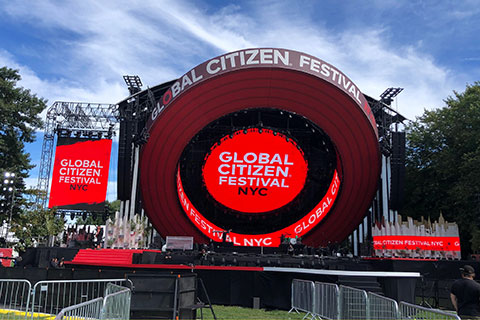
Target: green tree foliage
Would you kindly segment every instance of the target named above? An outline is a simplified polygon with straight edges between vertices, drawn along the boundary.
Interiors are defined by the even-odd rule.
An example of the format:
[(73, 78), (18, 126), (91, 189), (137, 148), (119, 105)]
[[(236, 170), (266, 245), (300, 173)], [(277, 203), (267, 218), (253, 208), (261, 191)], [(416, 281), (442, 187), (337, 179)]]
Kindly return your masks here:
[[(35, 141), (35, 130), (42, 126), (42, 121), (39, 115), (46, 106), (46, 100), (37, 97), (28, 90), (21, 87), (17, 87), (17, 83), (21, 78), (18, 71), (5, 67), (0, 67), (0, 174), (7, 172), (12, 172), (16, 174), (15, 185), (16, 204), (21, 201), (25, 188), (23, 179), (28, 177), (28, 172), (33, 166), (30, 162), (30, 155), (24, 151), (25, 143), (29, 143)], [(13, 211), (13, 218), (15, 218), (19, 212), (19, 206), (16, 205)]]
[(24, 150), (24, 143), (34, 142), (35, 138), (35, 130), (42, 126), (42, 121), (39, 115), (46, 107), (46, 100), (38, 98), (27, 89), (15, 86), (21, 78), (17, 71), (3, 66), (0, 70), (0, 169), (3, 171), (9, 171), (26, 174), (27, 171), (33, 167), (30, 163), (29, 155)]
[(447, 98), (444, 107), (431, 111), (425, 111), (423, 115), (407, 126), (406, 176), (406, 201), (402, 214), (418, 218), (422, 216), (436, 219), (441, 212), (448, 221), (455, 221), (459, 225), (462, 249), (465, 254), (480, 248), (470, 248), (470, 242), (476, 230), (480, 225), (480, 81), (473, 85), (469, 85), (463, 93), (454, 92), (454, 96)]
[(17, 251), (21, 252), (35, 243), (46, 244), (48, 240), (49, 236), (56, 236), (63, 231), (65, 222), (63, 218), (56, 216), (56, 209), (45, 209), (30, 202), (28, 202), (29, 208), (23, 211), (12, 224), (11, 229), (19, 240), (15, 245)]

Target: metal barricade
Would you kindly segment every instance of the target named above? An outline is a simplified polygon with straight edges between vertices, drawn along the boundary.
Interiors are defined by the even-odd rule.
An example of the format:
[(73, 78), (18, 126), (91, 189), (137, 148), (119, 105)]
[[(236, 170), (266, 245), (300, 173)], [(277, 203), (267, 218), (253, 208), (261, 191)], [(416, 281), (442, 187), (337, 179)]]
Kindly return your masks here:
[(313, 312), (315, 316), (319, 316), (323, 319), (338, 319), (339, 310), (338, 309), (339, 305), (338, 304), (339, 288), (336, 284), (319, 282), (315, 282), (315, 299), (314, 308)]
[(94, 320), (101, 319), (101, 315), (103, 303), (104, 303), (104, 299), (100, 297), (92, 300), (75, 305), (67, 307), (61, 310), (59, 314), (55, 318), (55, 320), (65, 320), (63, 319), (74, 320), (79, 319), (83, 320), (87, 319)]
[(315, 287), (314, 282), (305, 280), (293, 279), (292, 283), (291, 292), (291, 308), (289, 312), (294, 311), (302, 311), (308, 313), (304, 316), (306, 317), (310, 314), (314, 315), (313, 314), (315, 307), (315, 297), (314, 299), (315, 291)]
[(339, 319), (367, 319), (369, 313), (368, 310), (368, 297), (366, 291), (362, 290), (341, 285), (340, 287), (339, 304), (340, 305), (339, 312)]
[(428, 308), (408, 303), (404, 302), (400, 302), (400, 319), (417, 319), (423, 320), (421, 319), (427, 320), (456, 319), (460, 320), (460, 317), (454, 313), (447, 312), (436, 309)]
[(130, 286), (132, 281), (125, 279), (95, 279), (91, 280), (62, 280), (40, 281), (35, 284), (32, 290), (32, 294), (29, 311), (32, 311), (32, 320), (35, 313), (58, 314), (64, 308), (82, 303), (103, 296), (108, 283)]
[(372, 320), (391, 319), (398, 319), (399, 315), (398, 309), (398, 305), (396, 301), (390, 298), (385, 297), (368, 291), (368, 308), (369, 314), (368, 319)]
[(106, 296), (110, 294), (122, 291), (129, 288), (122, 286), (111, 283), (107, 283), (105, 291), (104, 296)]
[(130, 289), (123, 287), (115, 285), (109, 284), (107, 287), (106, 293), (109, 292), (104, 298), (102, 310), (101, 315), (101, 319), (107, 319), (112, 320), (116, 319), (121, 320), (130, 320), (130, 311), (131, 293)]
[(24, 313), (26, 315), (29, 305), (31, 288), (31, 284), (28, 280), (16, 279), (0, 279), (0, 309), (1, 319), (18, 319), (18, 312)]

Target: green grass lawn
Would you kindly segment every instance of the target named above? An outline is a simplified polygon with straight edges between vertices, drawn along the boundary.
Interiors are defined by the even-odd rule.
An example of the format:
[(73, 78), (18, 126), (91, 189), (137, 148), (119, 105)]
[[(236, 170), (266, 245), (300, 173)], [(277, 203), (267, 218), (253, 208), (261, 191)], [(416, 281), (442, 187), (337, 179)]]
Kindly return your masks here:
[[(294, 312), (290, 313), (287, 311), (274, 310), (268, 311), (264, 309), (255, 309), (232, 306), (228, 306), (214, 305), (213, 308), (218, 320), (233, 319), (283, 319), (300, 320), (304, 317), (305, 313), (298, 314)], [(210, 309), (206, 308), (203, 311), (204, 319), (213, 319), (213, 317)], [(200, 319), (200, 313), (198, 310), (197, 315), (197, 319)]]
[[(258, 319), (264, 320), (272, 319), (300, 320), (304, 317), (305, 313), (296, 314), (295, 312), (289, 313), (287, 311), (275, 310), (268, 311), (264, 309), (255, 309), (232, 306), (227, 306), (215, 305), (213, 308), (218, 320), (235, 319)], [(17, 320), (24, 320), (26, 316), (18, 314), (3, 312), (5, 313), (0, 314), (0, 319)], [(209, 320), (213, 319), (213, 317), (210, 309), (206, 308), (203, 311), (204, 319)], [(50, 320), (54, 318), (54, 316), (47, 317), (40, 315), (35, 315), (35, 320)], [(197, 313), (197, 319), (200, 319), (200, 310)]]

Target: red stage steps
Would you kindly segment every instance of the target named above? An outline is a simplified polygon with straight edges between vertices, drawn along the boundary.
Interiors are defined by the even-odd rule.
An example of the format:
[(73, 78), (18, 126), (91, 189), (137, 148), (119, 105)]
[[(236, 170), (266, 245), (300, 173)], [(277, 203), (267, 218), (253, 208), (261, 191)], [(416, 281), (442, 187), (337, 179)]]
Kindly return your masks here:
[(154, 252), (162, 253), (158, 250), (126, 249), (80, 249), (72, 261), (65, 261), (65, 265), (84, 265), (110, 267), (139, 268), (138, 269), (146, 268), (149, 269), (177, 269), (200, 270), (247, 271), (263, 271), (264, 267), (250, 267), (228, 266), (208, 266), (198, 265), (194, 266), (190, 265), (170, 264), (132, 264), (133, 253)]
[(96, 265), (107, 266), (124, 265), (128, 265), (132, 264), (133, 253), (141, 253), (145, 251), (140, 249), (80, 249), (72, 261), (68, 263), (75, 264), (81, 264)]

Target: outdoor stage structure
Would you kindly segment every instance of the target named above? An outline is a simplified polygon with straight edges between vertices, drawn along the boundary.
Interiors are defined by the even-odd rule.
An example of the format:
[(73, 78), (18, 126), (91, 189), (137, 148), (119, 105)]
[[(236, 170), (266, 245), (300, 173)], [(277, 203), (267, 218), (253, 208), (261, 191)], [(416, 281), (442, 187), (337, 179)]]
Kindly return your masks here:
[[(366, 254), (372, 243), (372, 227), (375, 222), (384, 221), (394, 223), (403, 200), (405, 147), (404, 118), (390, 106), (393, 100), (402, 88), (388, 88), (378, 100), (363, 95), (358, 87), (342, 72), (326, 62), (307, 54), (291, 50), (267, 48), (241, 50), (216, 57), (197, 66), (178, 79), (143, 90), (139, 76), (123, 76), (131, 95), (117, 104), (55, 102), (47, 113), (38, 184), (41, 193), (36, 202), (43, 207), (56, 207), (60, 214), (73, 216), (103, 213), (112, 138), (119, 131), (117, 194), (121, 202), (120, 215), (124, 221), (146, 216), (160, 236), (192, 236), (196, 243), (219, 242), (226, 233), (226, 241), (238, 246), (278, 246), (282, 240), (290, 238), (311, 246), (337, 245), (347, 238), (355, 254)], [(55, 139), (57, 143), (54, 165), (52, 159)]]
[(392, 100), (402, 89), (388, 88), (378, 100), (363, 95), (358, 87), (342, 72), (326, 62), (307, 54), (291, 50), (268, 48), (235, 51), (213, 58), (197, 66), (178, 79), (142, 90), (139, 76), (124, 76), (131, 95), (118, 104), (120, 124), (118, 166), (118, 199), (122, 200), (121, 215), (132, 218), (136, 215), (146, 215), (160, 236), (192, 236), (197, 243), (219, 242), (228, 230), (226, 241), (238, 246), (278, 246), (284, 238), (301, 239), (303, 244), (316, 247), (338, 244), (349, 238), (354, 254), (365, 254), (372, 241), (371, 229), (375, 221), (394, 222), (403, 199), (405, 140), (402, 122), (406, 119), (391, 107)]

